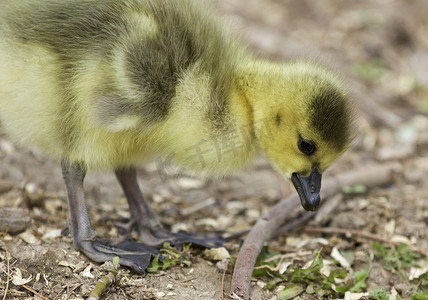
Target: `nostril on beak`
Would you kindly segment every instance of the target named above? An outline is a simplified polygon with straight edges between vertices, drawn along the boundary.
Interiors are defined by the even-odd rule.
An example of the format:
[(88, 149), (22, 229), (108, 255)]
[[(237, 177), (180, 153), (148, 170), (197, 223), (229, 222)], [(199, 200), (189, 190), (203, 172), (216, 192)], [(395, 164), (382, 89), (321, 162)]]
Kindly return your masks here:
[(315, 187), (312, 183), (310, 187), (312, 193), (316, 192), (315, 191)]

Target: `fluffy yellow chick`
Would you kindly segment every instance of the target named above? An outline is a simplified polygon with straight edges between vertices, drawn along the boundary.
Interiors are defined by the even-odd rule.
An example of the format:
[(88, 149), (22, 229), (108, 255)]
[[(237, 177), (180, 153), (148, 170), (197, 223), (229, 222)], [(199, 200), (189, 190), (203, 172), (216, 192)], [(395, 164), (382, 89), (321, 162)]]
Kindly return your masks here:
[(332, 162), (346, 150), (351, 139), (351, 104), (337, 76), (311, 62), (274, 63), (257, 58), (232, 35), (225, 30), (223, 20), (213, 14), (211, 9), (199, 1), (181, 0), (14, 0), (4, 4), (0, 13), (0, 121), (5, 132), (23, 144), (37, 147), (61, 161), (69, 201), (70, 221), (75, 246), (92, 259), (100, 262), (119, 256), (122, 264), (144, 271), (155, 249), (128, 240), (118, 244), (96, 238), (86, 210), (83, 188), (84, 175), (88, 169), (113, 169), (128, 200), (134, 223), (137, 227), (140, 239), (145, 245), (157, 245), (166, 240), (179, 243), (185, 241), (208, 245), (209, 241), (167, 231), (163, 229), (143, 197), (136, 180), (135, 164), (157, 157), (165, 157), (176, 165), (208, 174), (222, 175), (245, 166), (262, 150), (277, 170), (293, 182), (300, 196), (303, 207), (308, 210), (316, 210), (320, 200), (321, 175)]

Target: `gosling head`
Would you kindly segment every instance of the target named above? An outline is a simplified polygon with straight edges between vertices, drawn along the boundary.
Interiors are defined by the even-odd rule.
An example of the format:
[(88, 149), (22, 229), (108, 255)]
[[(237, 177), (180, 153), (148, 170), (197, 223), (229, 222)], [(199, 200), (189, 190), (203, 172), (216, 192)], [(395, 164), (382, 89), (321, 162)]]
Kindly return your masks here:
[(266, 67), (266, 71), (262, 77), (263, 84), (258, 86), (255, 90), (264, 89), (256, 92), (259, 96), (257, 101), (254, 105), (254, 129), (257, 140), (261, 148), (272, 163), (280, 172), (292, 182), (298, 193), (304, 210), (314, 211), (320, 206), (320, 194), (322, 173), (348, 148), (352, 138), (352, 110), (350, 101), (345, 90), (338, 79), (328, 71), (310, 63), (299, 62), (283, 66)]

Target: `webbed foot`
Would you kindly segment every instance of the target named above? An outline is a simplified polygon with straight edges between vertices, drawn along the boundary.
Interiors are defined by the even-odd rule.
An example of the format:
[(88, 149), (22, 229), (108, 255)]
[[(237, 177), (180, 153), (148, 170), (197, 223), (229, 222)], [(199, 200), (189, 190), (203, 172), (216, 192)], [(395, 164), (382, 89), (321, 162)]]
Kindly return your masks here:
[(156, 247), (160, 247), (164, 242), (168, 242), (179, 249), (186, 243), (191, 243), (193, 245), (205, 248), (213, 248), (222, 247), (225, 240), (221, 235), (215, 233), (211, 234), (203, 233), (196, 233), (174, 232), (169, 231), (161, 227), (157, 227), (153, 228), (140, 230), (139, 239), (144, 243)]
[(97, 262), (102, 262), (110, 260), (118, 255), (120, 264), (131, 268), (140, 273), (145, 273), (146, 268), (149, 266), (152, 257), (158, 254), (157, 249), (143, 244), (131, 239), (127, 239), (120, 242), (116, 242), (112, 240), (96, 238), (92, 240), (83, 240), (78, 243), (77, 247), (87, 256), (91, 259)]
[(62, 167), (64, 179), (66, 185), (68, 197), (70, 216), (70, 223), (75, 247), (80, 250), (91, 259), (97, 262), (109, 261), (116, 256), (120, 257), (119, 264), (132, 268), (138, 272), (144, 273), (145, 269), (149, 266), (152, 257), (159, 252), (154, 248), (137, 242), (131, 239), (123, 239), (114, 241), (105, 239), (99, 239), (95, 237), (95, 233), (90, 222), (85, 203), (83, 188), (83, 183), (86, 172), (86, 169), (78, 163), (70, 163), (66, 161), (62, 161)]
[(126, 228), (131, 229), (132, 227), (136, 228), (139, 234), (139, 240), (144, 244), (156, 247), (161, 247), (163, 243), (167, 241), (179, 248), (184, 243), (191, 243), (202, 247), (209, 248), (218, 247), (222, 246), (224, 241), (222, 237), (218, 235), (200, 234), (174, 233), (164, 229), (161, 225), (155, 214), (151, 209), (149, 204), (143, 196), (138, 184), (135, 167), (129, 167), (127, 168), (119, 169), (115, 171), (116, 176), (123, 190), (128, 202), (131, 212), (131, 221)]

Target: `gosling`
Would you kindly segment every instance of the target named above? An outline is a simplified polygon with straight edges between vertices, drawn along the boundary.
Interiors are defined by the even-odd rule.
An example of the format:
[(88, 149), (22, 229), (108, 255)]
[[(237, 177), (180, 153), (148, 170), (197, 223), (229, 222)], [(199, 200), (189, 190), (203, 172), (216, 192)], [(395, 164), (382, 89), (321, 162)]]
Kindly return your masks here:
[[(143, 272), (149, 263), (156, 246), (167, 240), (177, 243), (188, 241), (209, 247), (213, 241), (170, 232), (164, 229), (144, 198), (137, 183), (135, 165), (162, 156), (175, 165), (206, 174), (221, 176), (246, 166), (262, 151), (276, 169), (293, 183), (306, 210), (316, 210), (320, 203), (321, 173), (348, 148), (351, 140), (352, 110), (348, 95), (337, 77), (314, 63), (305, 61), (276, 63), (257, 58), (232, 34), (225, 30), (224, 21), (199, 1), (183, 0), (21, 0), (4, 2), (0, 15), (0, 121), (4, 130), (9, 136), (22, 144), (39, 148), (60, 161), (68, 196), (69, 218), (75, 247), (97, 263), (119, 256), (122, 264)], [(83, 182), (88, 169), (113, 169), (129, 204), (133, 222), (138, 230), (140, 243), (130, 240), (117, 243), (97, 237), (89, 219), (84, 197)]]

